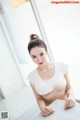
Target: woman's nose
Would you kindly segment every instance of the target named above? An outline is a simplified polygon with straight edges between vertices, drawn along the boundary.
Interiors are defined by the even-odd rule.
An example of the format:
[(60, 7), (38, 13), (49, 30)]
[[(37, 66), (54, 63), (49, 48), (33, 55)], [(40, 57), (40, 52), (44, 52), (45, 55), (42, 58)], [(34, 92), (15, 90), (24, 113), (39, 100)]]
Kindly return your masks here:
[(38, 57), (38, 62), (40, 63), (42, 61), (40, 57)]

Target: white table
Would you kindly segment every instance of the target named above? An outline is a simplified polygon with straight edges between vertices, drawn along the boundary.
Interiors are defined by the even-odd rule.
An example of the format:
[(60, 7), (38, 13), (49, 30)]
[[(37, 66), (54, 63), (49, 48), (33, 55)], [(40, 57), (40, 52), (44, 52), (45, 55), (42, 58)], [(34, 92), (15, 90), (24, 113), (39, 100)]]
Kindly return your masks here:
[(40, 113), (32, 120), (80, 120), (80, 104), (79, 103), (75, 103), (77, 104), (72, 108), (65, 110), (64, 107), (65, 102), (66, 101), (62, 100), (57, 99), (57, 100), (50, 104), (50, 107), (55, 110), (55, 113), (52, 114), (46, 117), (42, 117)]

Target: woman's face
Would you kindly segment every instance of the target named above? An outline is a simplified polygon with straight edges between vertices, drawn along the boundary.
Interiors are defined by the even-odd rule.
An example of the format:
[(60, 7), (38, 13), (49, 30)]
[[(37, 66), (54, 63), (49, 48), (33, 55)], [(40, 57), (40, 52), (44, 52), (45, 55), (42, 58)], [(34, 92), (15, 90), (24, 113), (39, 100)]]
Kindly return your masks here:
[(30, 55), (34, 63), (36, 63), (38, 65), (42, 65), (46, 63), (47, 59), (47, 50), (46, 52), (45, 48), (39, 47), (34, 47), (36, 48), (32, 48), (30, 52)]

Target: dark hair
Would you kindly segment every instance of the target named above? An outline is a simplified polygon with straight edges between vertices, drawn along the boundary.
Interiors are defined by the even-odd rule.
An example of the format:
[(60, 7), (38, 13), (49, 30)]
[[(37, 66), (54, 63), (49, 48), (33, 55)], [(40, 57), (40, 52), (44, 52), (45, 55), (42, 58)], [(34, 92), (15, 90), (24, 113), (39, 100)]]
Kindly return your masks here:
[(34, 39), (39, 39), (39, 36), (36, 34), (31, 34), (30, 36), (30, 40), (34, 40), (32, 39), (36, 40)]
[(44, 41), (40, 39), (34, 39), (30, 41), (28, 45), (28, 50), (30, 54), (31, 49), (37, 47), (41, 47), (45, 49), (46, 51), (47, 49), (47, 47)]

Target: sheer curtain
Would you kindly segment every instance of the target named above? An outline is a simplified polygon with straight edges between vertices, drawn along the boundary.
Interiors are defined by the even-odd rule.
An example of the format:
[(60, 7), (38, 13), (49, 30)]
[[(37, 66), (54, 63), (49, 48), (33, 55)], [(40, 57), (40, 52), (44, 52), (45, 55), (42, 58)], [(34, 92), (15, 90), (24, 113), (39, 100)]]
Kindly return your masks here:
[(12, 49), (14, 50), (13, 56), (15, 56), (17, 64), (18, 64), (19, 70), (20, 70), (23, 77), (23, 81), (27, 84), (28, 84), (27, 76), (36, 66), (32, 61), (28, 53), (27, 48), (28, 43), (30, 40), (29, 36), (33, 33), (38, 34), (41, 38), (41, 35), (35, 18), (30, 1), (26, 0), (28, 1), (22, 0), (22, 2), (18, 1), (11, 0), (9, 1), (4, 0), (4, 1), (1, 0), (1, 3), (3, 8), (3, 12), (1, 12), (1, 15), (3, 19), (4, 23), (10, 38), (11, 48)]

